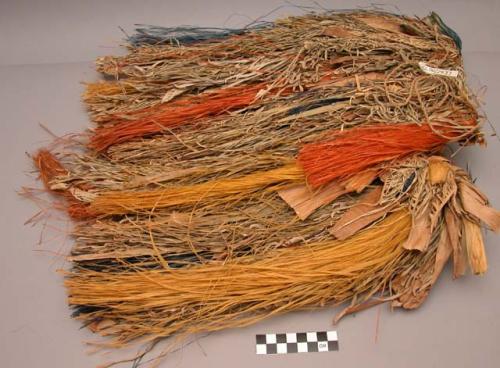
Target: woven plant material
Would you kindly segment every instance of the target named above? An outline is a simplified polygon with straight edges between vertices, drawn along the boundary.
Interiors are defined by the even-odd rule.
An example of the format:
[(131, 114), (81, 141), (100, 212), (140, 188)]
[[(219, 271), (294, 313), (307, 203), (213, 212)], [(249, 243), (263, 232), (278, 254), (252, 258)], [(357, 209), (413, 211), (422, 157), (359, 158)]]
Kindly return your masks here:
[[(83, 98), (93, 124), (87, 132), (58, 141), (32, 155), (42, 181), (53, 196), (54, 208), (65, 210), (74, 221), (73, 246), (68, 258), (72, 266), (63, 272), (74, 317), (103, 337), (101, 347), (121, 347), (133, 342), (151, 347), (162, 339), (247, 325), (289, 311), (349, 303), (337, 318), (382, 302), (409, 309), (421, 306), (448, 260), (453, 262), (454, 277), (462, 276), (468, 267), (477, 275), (488, 270), (480, 224), (499, 231), (500, 217), (465, 172), (440, 154), (449, 142), (465, 145), (483, 142), (476, 99), (466, 86), (459, 37), (434, 13), (422, 19), (370, 11), (345, 11), (303, 15), (237, 29), (141, 26), (129, 39), (128, 55), (98, 58), (97, 70), (110, 78), (87, 84)], [(144, 352), (134, 357), (135, 364), (144, 357)]]

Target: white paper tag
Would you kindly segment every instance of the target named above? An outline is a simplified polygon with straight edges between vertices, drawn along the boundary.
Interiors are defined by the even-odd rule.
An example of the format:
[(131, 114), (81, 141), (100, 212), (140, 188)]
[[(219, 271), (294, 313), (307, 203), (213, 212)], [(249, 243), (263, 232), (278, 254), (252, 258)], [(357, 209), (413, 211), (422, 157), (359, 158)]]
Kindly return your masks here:
[(459, 70), (452, 70), (437, 68), (431, 67), (427, 65), (427, 64), (423, 62), (418, 63), (422, 71), (428, 74), (435, 75), (447, 76), (452, 77), (457, 77), (459, 72), (457, 71)]

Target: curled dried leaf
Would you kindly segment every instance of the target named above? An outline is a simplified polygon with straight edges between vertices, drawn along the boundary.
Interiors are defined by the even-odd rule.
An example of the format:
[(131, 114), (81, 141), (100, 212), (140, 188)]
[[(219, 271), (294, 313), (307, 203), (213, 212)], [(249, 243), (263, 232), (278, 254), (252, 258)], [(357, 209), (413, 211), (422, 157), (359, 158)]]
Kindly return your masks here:
[(447, 228), (443, 226), (441, 232), (439, 242), (437, 248), (434, 270), (432, 278), (432, 285), (436, 282), (443, 269), (450, 257), (453, 251), (453, 249), (448, 233)]
[(461, 228), (459, 225), (459, 220), (456, 214), (451, 208), (447, 206), (444, 211), (445, 223), (448, 236), (452, 248), (453, 260), (453, 277), (457, 278), (465, 274), (466, 266), (466, 258), (465, 249), (461, 241)]
[(278, 191), (278, 195), (293, 209), (301, 220), (304, 220), (318, 208), (331, 202), (348, 191), (346, 189), (341, 183), (335, 181), (318, 190), (314, 191), (305, 184), (300, 184), (287, 188)]
[(392, 32), (401, 33), (401, 23), (396, 20), (397, 19), (392, 17), (390, 18), (377, 15), (363, 14), (357, 18), (369, 26), (379, 30), (382, 30)]
[(460, 199), (465, 210), (482, 221), (487, 224), (489, 228), (496, 232), (500, 232), (500, 212), (493, 208), (487, 205), (487, 198), (471, 183), (462, 179), (459, 184)]
[(430, 209), (428, 205), (427, 208), (416, 216), (413, 220), (413, 224), (408, 239), (404, 242), (403, 247), (408, 250), (414, 250), (425, 251), (430, 243), (432, 233), (431, 229), (430, 214)]
[(448, 178), (448, 174), (451, 170), (451, 166), (445, 158), (438, 156), (433, 156), (429, 158), (429, 170), (428, 172), (429, 178), (428, 178), (431, 185), (441, 184), (445, 182)]
[(382, 191), (382, 186), (378, 186), (361, 196), (356, 204), (345, 213), (330, 231), (330, 233), (338, 239), (343, 240), (356, 233), (363, 228), (386, 215), (392, 206), (382, 206), (378, 204)]
[(465, 243), (470, 267), (474, 274), (483, 275), (487, 270), (487, 261), (482, 234), (479, 224), (464, 218), (463, 223), (463, 227), (464, 235), (463, 240)]
[(339, 26), (330, 26), (326, 28), (325, 28), (323, 32), (323, 35), (331, 37), (335, 37), (346, 38), (354, 36), (356, 33), (350, 30), (345, 27)]

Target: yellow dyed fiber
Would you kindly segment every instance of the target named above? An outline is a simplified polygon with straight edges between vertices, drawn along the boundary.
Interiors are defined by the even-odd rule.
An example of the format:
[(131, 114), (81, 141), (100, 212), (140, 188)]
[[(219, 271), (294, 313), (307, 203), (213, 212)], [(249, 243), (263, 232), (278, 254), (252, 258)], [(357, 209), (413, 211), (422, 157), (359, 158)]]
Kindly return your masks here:
[(126, 83), (106, 81), (104, 82), (86, 83), (86, 89), (83, 95), (83, 100), (87, 103), (93, 103), (99, 101), (99, 96), (111, 96), (115, 95), (120, 96), (124, 93), (134, 90), (132, 86)]
[(184, 205), (193, 205), (208, 200), (212, 203), (224, 202), (236, 199), (242, 199), (251, 194), (263, 190), (278, 190), (292, 183), (305, 181), (303, 171), (293, 163), (273, 170), (256, 172), (242, 177), (221, 179), (187, 186), (174, 186), (166, 188), (147, 191), (115, 191), (104, 193), (93, 200), (90, 205), (89, 212), (96, 215), (107, 215), (133, 213), (138, 211)]
[(401, 245), (408, 235), (411, 225), (411, 218), (407, 210), (402, 210), (389, 216), (380, 223), (344, 241), (329, 241), (277, 250), (261, 258), (247, 256), (224, 263), (209, 263), (176, 270), (167, 268), (153, 269), (141, 268), (140, 264), (130, 265), (127, 271), (96, 272), (89, 269), (79, 269), (69, 274), (65, 282), (69, 295), (69, 303), (78, 310), (78, 306), (91, 307), (94, 311), (80, 313), (78, 318), (89, 324), (99, 333), (115, 337), (111, 345), (117, 347), (136, 338), (145, 337), (151, 339), (173, 335), (180, 335), (247, 325), (279, 313), (299, 309), (319, 307), (332, 302), (342, 302), (356, 297), (356, 303), (361, 303), (374, 293), (388, 290), (390, 280), (401, 271), (418, 264), (421, 253), (406, 251)]

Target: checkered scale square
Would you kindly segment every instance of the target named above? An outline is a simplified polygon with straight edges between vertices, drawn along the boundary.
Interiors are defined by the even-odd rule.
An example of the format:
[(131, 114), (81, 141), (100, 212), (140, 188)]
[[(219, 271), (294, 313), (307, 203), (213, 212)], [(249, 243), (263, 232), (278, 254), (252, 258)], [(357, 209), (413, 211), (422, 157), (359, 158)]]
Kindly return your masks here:
[(337, 331), (323, 331), (321, 332), (285, 333), (273, 333), (256, 335), (256, 353), (261, 355), (274, 354), (303, 353), (312, 352), (320, 352), (335, 351), (339, 350)]

